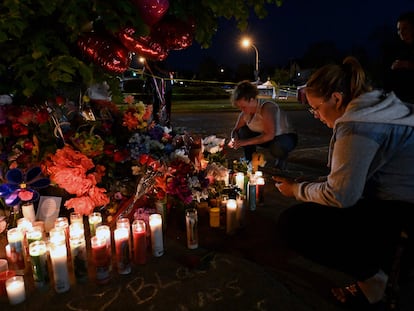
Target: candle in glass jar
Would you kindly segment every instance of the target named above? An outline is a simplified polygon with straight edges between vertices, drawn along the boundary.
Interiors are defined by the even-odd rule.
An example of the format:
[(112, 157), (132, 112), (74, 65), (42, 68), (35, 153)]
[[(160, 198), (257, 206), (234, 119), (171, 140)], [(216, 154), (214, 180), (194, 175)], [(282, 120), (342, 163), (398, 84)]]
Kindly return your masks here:
[(111, 263), (110, 256), (108, 256), (107, 247), (107, 242), (105, 238), (99, 237), (95, 235), (91, 239), (91, 249), (92, 261), (95, 267), (95, 280), (97, 284), (107, 284), (109, 281), (111, 276), (110, 273), (111, 269), (110, 268)]
[(102, 217), (100, 212), (93, 212), (95, 213), (91, 213), (88, 217), (90, 231), (90, 235), (91, 237), (95, 236), (97, 227), (102, 224)]
[(236, 172), (235, 179), (236, 185), (240, 190), (242, 193), (244, 190), (244, 179), (245, 181), (244, 173), (242, 172), (238, 172), (237, 174)]
[(151, 235), (151, 240), (152, 252), (155, 257), (159, 257), (163, 255), (164, 253), (163, 239), (162, 224), (162, 218), (160, 214), (151, 214), (149, 217), (149, 223)]
[(129, 240), (130, 240), (129, 232), (127, 228), (122, 227), (114, 230), (114, 237), (115, 247), (116, 261), (117, 269), (119, 274), (128, 274), (131, 272), (130, 251), (130, 244)]
[(74, 226), (79, 230), (72, 229), (72, 234), (70, 235), (69, 242), (71, 254), (71, 261), (73, 269), (74, 274), (77, 282), (84, 283), (88, 279), (87, 258), (86, 240), (83, 232), (80, 228), (80, 223), (74, 223), (69, 226)]
[(29, 219), (25, 218), (21, 218), (17, 220), (17, 228), (18, 228), (22, 231), (23, 235), (25, 235), (27, 231), (31, 229), (32, 227), (32, 223)]
[(53, 242), (51, 240), (49, 247), (51, 261), (53, 274), (54, 278), (54, 288), (57, 293), (62, 293), (68, 291), (70, 288), (70, 284), (68, 267), (67, 262), (67, 252), (66, 243), (64, 239), (59, 241)]
[(83, 226), (83, 218), (82, 214), (81, 214), (77, 212), (71, 212), (69, 217), (70, 221), (70, 224), (77, 223), (81, 223)]
[(131, 257), (132, 246), (131, 241), (131, 225), (128, 217), (122, 217), (118, 219), (117, 218), (116, 226), (117, 230), (119, 228), (126, 228), (128, 231), (128, 242), (130, 254), (129, 256)]
[(43, 239), (43, 232), (41, 227), (37, 226), (35, 227), (34, 227), (30, 230), (26, 232), (26, 236), (29, 247), (31, 245), (29, 244), (35, 241), (39, 241)]
[(5, 284), (8, 298), (11, 305), (15, 305), (23, 302), (26, 298), (25, 285), (23, 276), (21, 276), (17, 275), (6, 280)]
[(262, 205), (264, 202), (264, 189), (265, 181), (263, 177), (257, 177), (256, 182), (256, 199), (258, 204)]
[(107, 225), (102, 225), (96, 228), (96, 236), (100, 238), (104, 238), (106, 241), (108, 255), (110, 258), (112, 254), (111, 239), (111, 231), (109, 226)]
[(146, 262), (147, 243), (146, 242), (146, 225), (144, 220), (134, 220), (132, 224), (133, 246), (133, 262), (136, 264), (145, 264)]
[(67, 218), (65, 217), (59, 217), (55, 220), (54, 227), (57, 228), (61, 228), (63, 229), (65, 233), (65, 238), (67, 242), (69, 238), (69, 222)]
[(0, 259), (0, 272), (2, 272), (8, 270), (8, 263), (6, 259)]
[(209, 222), (211, 227), (220, 227), (220, 208), (216, 207), (212, 207), (210, 208), (209, 217)]
[(41, 288), (45, 286), (49, 282), (49, 278), (47, 266), (47, 247), (46, 242), (38, 240), (40, 241), (34, 241), (29, 244), (29, 251), (32, 268), (33, 278), (36, 287)]
[(236, 213), (236, 222), (238, 227), (244, 227), (245, 223), (245, 210), (244, 195), (238, 195), (236, 199), (237, 208)]
[(60, 244), (62, 241), (66, 243), (66, 236), (65, 232), (63, 228), (59, 228), (55, 227), (49, 231), (49, 239), (51, 243)]
[(191, 208), (186, 210), (186, 227), (187, 243), (187, 247), (190, 249), (194, 249), (198, 248), (198, 218), (197, 211), (195, 208)]
[(235, 199), (229, 199), (227, 200), (226, 209), (226, 233), (228, 234), (232, 234), (237, 229), (236, 226), (236, 217), (237, 207), (237, 203)]
[(35, 222), (36, 218), (35, 214), (34, 205), (32, 202), (27, 202), (22, 205), (22, 213), (24, 218), (28, 219), (31, 223)]
[(7, 244), (6, 248), (6, 252), (9, 262), (11, 270), (16, 270), (16, 274), (23, 274), (25, 269), (25, 260), (24, 255), (25, 257), (24, 241), (24, 237), (22, 231), (18, 228), (13, 228), (7, 231), (8, 246)]

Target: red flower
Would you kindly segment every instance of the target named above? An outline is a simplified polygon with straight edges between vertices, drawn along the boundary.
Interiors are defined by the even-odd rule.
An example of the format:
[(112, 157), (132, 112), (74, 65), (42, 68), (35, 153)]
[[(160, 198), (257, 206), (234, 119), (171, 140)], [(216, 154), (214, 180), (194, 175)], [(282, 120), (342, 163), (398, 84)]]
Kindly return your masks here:
[(14, 123), (12, 124), (13, 134), (15, 136), (24, 136), (28, 135), (29, 131), (27, 127), (24, 125), (20, 123)]

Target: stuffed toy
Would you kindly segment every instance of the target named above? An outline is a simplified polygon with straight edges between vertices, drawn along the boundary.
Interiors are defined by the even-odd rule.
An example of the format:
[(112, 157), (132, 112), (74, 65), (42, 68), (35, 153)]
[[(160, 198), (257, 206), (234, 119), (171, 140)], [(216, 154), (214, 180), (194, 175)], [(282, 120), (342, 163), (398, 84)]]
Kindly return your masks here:
[(263, 153), (255, 152), (254, 154), (253, 152), (251, 164), (252, 164), (252, 171), (254, 174), (257, 170), (258, 171), (259, 166), (262, 167), (264, 167), (266, 163), (265, 158)]

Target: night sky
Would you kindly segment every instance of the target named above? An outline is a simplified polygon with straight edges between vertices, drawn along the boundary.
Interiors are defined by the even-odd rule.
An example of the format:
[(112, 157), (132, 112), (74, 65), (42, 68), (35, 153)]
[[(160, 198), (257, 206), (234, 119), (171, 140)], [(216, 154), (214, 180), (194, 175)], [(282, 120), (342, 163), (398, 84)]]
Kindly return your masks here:
[[(333, 41), (341, 51), (347, 51), (353, 46), (364, 46), (373, 58), (378, 54), (379, 44), (378, 33), (381, 34), (385, 28), (396, 36), (396, 21), (401, 12), (414, 10), (414, 0), (347, 0), (343, 1), (327, 0), (284, 0), (282, 7), (269, 6), (268, 17), (262, 20), (255, 18), (249, 19), (249, 27), (246, 32), (252, 39), (259, 52), (260, 66), (270, 66), (285, 65), (292, 59), (301, 58), (312, 43), (324, 41)], [(241, 47), (240, 42), (243, 35), (237, 28), (235, 22), (223, 19), (209, 49), (203, 49), (196, 43), (184, 50), (171, 51), (167, 59), (169, 67), (179, 70), (189, 70), (196, 71), (201, 61), (207, 57), (211, 57), (220, 65), (235, 68), (239, 64), (255, 64), (255, 52), (253, 48), (248, 49)]]

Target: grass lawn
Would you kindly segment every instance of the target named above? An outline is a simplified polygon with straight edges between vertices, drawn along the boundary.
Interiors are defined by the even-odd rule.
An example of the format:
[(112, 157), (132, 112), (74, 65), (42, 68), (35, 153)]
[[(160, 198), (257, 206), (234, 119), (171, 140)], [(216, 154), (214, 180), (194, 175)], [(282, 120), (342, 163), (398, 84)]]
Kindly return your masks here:
[[(238, 109), (234, 108), (231, 104), (229, 99), (195, 100), (176, 100), (175, 101), (173, 97), (172, 106), (172, 112), (203, 112), (226, 111), (238, 111)], [(289, 99), (285, 100), (277, 100), (278, 104), (285, 110), (300, 110), (304, 109), (303, 105), (295, 99)]]

